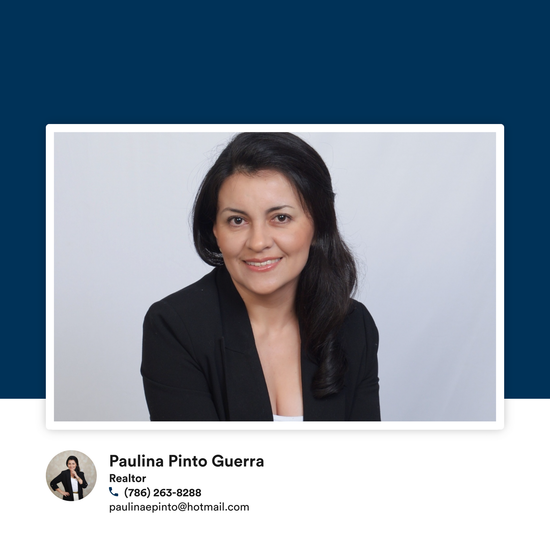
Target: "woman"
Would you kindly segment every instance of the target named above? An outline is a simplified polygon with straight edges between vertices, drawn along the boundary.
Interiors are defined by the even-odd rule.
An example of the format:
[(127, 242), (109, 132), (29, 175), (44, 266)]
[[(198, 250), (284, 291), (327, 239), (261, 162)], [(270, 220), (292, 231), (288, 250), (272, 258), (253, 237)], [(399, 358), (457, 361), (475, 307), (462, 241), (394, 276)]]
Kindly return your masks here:
[(307, 420), (380, 420), (377, 356), (378, 332), (371, 316), (363, 305), (351, 299), (357, 281), (354, 259), (341, 238), (337, 227), (331, 178), (326, 165), (316, 151), (298, 137), (287, 133), (242, 133), (233, 138), (204, 178), (195, 201), (193, 216), (194, 245), (201, 258), (216, 269), (196, 283), (152, 305), (144, 320), (142, 374), (151, 420)]
[[(63, 471), (49, 483), (54, 491), (58, 492), (63, 496), (63, 500), (70, 501), (76, 501), (84, 498), (83, 491), (88, 485), (85, 479), (84, 472), (80, 471), (79, 465), (77, 457), (72, 455), (67, 458), (66, 465), (68, 469)], [(63, 490), (58, 487), (58, 482), (63, 484)]]

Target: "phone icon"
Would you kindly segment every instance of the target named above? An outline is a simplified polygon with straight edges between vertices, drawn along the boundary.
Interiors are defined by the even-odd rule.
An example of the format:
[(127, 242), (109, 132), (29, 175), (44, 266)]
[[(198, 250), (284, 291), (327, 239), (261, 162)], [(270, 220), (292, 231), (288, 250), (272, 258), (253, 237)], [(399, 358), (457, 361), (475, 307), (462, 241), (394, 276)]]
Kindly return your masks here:
[(112, 487), (109, 487), (109, 491), (113, 496), (118, 497), (118, 493), (114, 493), (112, 490)]

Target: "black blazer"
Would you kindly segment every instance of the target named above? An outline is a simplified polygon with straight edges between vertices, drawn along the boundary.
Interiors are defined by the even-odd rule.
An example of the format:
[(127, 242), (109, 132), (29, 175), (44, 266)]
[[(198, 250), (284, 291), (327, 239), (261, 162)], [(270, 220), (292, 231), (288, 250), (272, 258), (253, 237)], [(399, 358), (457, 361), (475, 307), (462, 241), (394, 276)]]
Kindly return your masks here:
[[(201, 420), (224, 421), (273, 421), (272, 409), (247, 310), (225, 267), (215, 269), (197, 282), (152, 305), (145, 317), (143, 328), (143, 350), (141, 370), (151, 421), (197, 421)], [(354, 306), (343, 326), (341, 336), (348, 363), (344, 389), (339, 393), (320, 399), (314, 397), (311, 390), (311, 382), (317, 366), (304, 349), (301, 356), (304, 421), (365, 420), (380, 420), (378, 372), (377, 360), (378, 332), (372, 317), (361, 303), (354, 301)]]
[[(61, 482), (64, 488), (64, 491), (69, 493), (69, 496), (63, 496), (63, 500), (70, 501), (74, 501), (73, 489), (72, 486), (70, 470), (68, 469), (63, 471), (55, 478), (50, 482), (50, 485), (54, 491), (58, 488), (58, 483)], [(79, 499), (83, 499), (83, 489), (87, 487), (88, 483), (86, 482), (84, 474), (82, 471), (78, 471), (77, 474), (82, 479), (83, 483), (78, 485), (78, 491)]]

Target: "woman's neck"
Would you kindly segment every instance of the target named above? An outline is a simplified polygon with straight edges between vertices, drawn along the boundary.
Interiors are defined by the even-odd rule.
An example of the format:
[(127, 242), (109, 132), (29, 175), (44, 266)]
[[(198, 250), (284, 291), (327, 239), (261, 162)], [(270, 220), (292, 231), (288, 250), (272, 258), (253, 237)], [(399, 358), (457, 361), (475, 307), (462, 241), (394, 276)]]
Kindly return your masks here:
[(235, 284), (236, 288), (244, 302), (252, 325), (254, 328), (254, 332), (259, 331), (263, 333), (276, 332), (296, 322), (295, 303), (296, 288), (282, 289), (276, 293), (268, 295), (259, 295), (248, 292), (246, 288), (242, 288)]

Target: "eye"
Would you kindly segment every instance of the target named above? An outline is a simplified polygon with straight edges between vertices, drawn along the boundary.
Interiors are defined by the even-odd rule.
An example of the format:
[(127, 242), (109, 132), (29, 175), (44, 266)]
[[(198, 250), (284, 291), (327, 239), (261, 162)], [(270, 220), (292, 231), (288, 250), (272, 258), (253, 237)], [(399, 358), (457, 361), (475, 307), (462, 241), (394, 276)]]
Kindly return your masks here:
[(231, 224), (229, 225), (239, 226), (243, 224), (244, 222), (244, 218), (237, 216), (227, 219), (229, 220), (227, 221)]
[(281, 223), (289, 222), (290, 218), (288, 215), (285, 214), (277, 214), (274, 219), (278, 222)]

